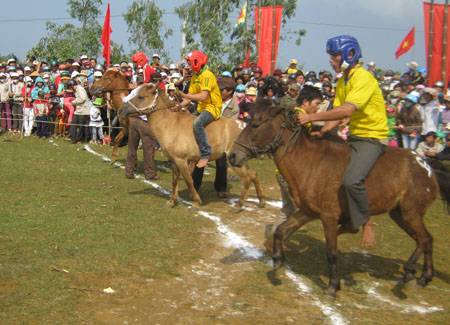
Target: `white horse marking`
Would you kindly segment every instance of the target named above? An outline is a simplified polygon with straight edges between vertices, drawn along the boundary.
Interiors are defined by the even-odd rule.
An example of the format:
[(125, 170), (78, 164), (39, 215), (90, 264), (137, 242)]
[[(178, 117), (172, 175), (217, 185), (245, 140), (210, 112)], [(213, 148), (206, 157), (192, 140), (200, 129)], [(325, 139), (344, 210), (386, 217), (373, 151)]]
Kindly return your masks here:
[(431, 179), (432, 171), (432, 170), (429, 164), (421, 157), (414, 151), (410, 152), (415, 156), (415, 159), (419, 165), (427, 171), (429, 179), (430, 177)]

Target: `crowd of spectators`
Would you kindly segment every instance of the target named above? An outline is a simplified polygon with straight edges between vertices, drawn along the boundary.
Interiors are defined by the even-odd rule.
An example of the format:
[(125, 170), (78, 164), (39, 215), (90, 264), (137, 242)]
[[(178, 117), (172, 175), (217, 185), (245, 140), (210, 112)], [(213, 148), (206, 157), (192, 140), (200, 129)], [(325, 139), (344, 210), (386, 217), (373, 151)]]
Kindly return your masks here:
[[(83, 55), (78, 59), (69, 59), (62, 62), (55, 59), (47, 62), (30, 58), (22, 65), (13, 57), (0, 64), (0, 104), (2, 132), (7, 132), (29, 136), (34, 135), (40, 138), (63, 136), (74, 143), (86, 141), (105, 144), (111, 130), (110, 125), (120, 128), (113, 123), (116, 109), (100, 98), (95, 98), (89, 91), (92, 83), (101, 78), (106, 69), (94, 59)], [(427, 86), (426, 71), (420, 68), (416, 62), (409, 62), (407, 71), (402, 74), (396, 74), (390, 69), (381, 76), (377, 76), (386, 104), (386, 112), (388, 119), (390, 145), (413, 149), (424, 159), (436, 159), (450, 141), (450, 96), (449, 87), (439, 80), (431, 87)], [(323, 99), (320, 110), (332, 109), (334, 96), (334, 86), (340, 76), (324, 70), (317, 73), (313, 71), (305, 72), (301, 70), (296, 59), (292, 59), (289, 66), (283, 69), (275, 69), (272, 75), (263, 74), (263, 70), (254, 63), (247, 67), (240, 65), (235, 67), (230, 71), (216, 71), (216, 79), (229, 79), (228, 88), (233, 91), (233, 100), (239, 105), (239, 119), (249, 121), (249, 106), (259, 96), (272, 98), (284, 107), (293, 108), (298, 105), (297, 96), (305, 84), (316, 87), (322, 91)], [(190, 67), (183, 64), (172, 63), (168, 65), (161, 63), (159, 54), (153, 54), (150, 66), (159, 73), (160, 80), (171, 100), (178, 100), (175, 95), (177, 89), (187, 93), (192, 73)], [(132, 62), (123, 61), (110, 65), (109, 69), (117, 69), (126, 76), (131, 84), (141, 84), (145, 78), (143, 68)], [(338, 134), (345, 139), (346, 133), (346, 121), (342, 121)], [(375, 77), (375, 62), (369, 62), (366, 67)], [(190, 111), (195, 111), (195, 103), (191, 103)]]

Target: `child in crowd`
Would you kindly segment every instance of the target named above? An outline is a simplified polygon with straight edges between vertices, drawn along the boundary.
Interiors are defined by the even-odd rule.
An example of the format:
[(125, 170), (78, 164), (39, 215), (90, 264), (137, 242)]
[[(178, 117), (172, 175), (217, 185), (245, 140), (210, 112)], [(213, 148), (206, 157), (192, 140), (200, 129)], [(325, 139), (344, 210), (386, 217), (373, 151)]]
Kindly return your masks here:
[(33, 82), (31, 77), (27, 76), (25, 76), (24, 80), (25, 84), (23, 88), (22, 89), (22, 97), (24, 98), (23, 105), (23, 113), (24, 136), (30, 136), (31, 134), (34, 122), (34, 109), (32, 103), (31, 94), (32, 86)]
[(398, 147), (397, 135), (396, 132), (397, 128), (397, 124), (395, 114), (395, 106), (391, 104), (386, 107), (387, 119), (387, 124), (389, 128), (388, 138), (389, 142), (389, 146)]
[(51, 83), (49, 86), (49, 90), (50, 92), (48, 96), (49, 106), (48, 123), (49, 121), (48, 126), (49, 134), (52, 136), (56, 136), (57, 131), (58, 117), (58, 112), (60, 108), (60, 99), (57, 95), (57, 88), (55, 84)]
[[(100, 141), (104, 146), (106, 144), (104, 140), (103, 131), (103, 127), (104, 123), (101, 116), (101, 110), (91, 102), (89, 102), (90, 106), (90, 119), (89, 126), (91, 130), (92, 140), (93, 144), (99, 144)], [(97, 141), (97, 137), (98, 139), (99, 141)]]
[(33, 104), (36, 123), (36, 136), (39, 138), (47, 138), (47, 121), (48, 123), (47, 115), (49, 111), (49, 104), (47, 100), (44, 99), (46, 94), (44, 90), (40, 90), (37, 95), (39, 97), (35, 100)]

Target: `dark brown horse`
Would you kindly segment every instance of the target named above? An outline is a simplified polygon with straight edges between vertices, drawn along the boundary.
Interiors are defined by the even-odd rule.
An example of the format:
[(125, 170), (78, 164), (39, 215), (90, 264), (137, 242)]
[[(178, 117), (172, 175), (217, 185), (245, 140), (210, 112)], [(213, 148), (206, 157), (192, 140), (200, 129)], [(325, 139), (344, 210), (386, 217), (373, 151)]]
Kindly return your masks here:
[[(320, 219), (323, 225), (326, 239), (327, 257), (330, 273), (330, 280), (327, 293), (335, 295), (340, 286), (337, 265), (338, 248), (337, 244), (338, 224), (344, 225), (349, 222), (348, 208), (341, 186), (342, 178), (350, 157), (349, 145), (324, 139), (315, 139), (310, 137), (305, 127), (299, 128), (293, 118), (293, 113), (275, 106), (268, 100), (260, 100), (252, 107), (251, 120), (236, 141), (229, 155), (229, 160), (233, 166), (242, 166), (248, 159), (265, 152), (271, 152), (278, 169), (287, 182), (291, 193), (299, 210), (296, 214), (278, 226), (274, 234), (273, 257), (275, 269), (279, 268), (285, 261), (282, 242), (303, 225), (315, 219)], [(411, 150), (388, 147), (385, 152), (378, 160), (365, 182), (372, 216), (388, 212), (391, 218), (411, 237), (416, 241), (416, 249), (404, 265), (403, 281), (407, 282), (415, 278), (415, 263), (424, 252), (424, 264), (422, 276), (416, 280), (419, 285), (425, 286), (433, 277), (432, 245), (433, 239), (423, 223), (424, 214), (438, 195), (439, 189), (447, 205), (450, 200), (450, 174), (433, 170)]]
[(119, 142), (128, 134), (128, 119), (122, 118), (118, 111), (123, 104), (122, 99), (129, 94), (130, 90), (129, 87), (129, 83), (125, 76), (121, 72), (111, 69), (105, 72), (100, 80), (95, 81), (91, 88), (91, 93), (97, 96), (106, 96), (107, 91), (111, 93), (111, 100), (112, 104), (118, 113), (118, 118), (122, 129), (119, 134), (115, 138), (114, 145), (111, 160), (111, 164), (115, 163), (117, 159)]
[[(193, 122), (196, 117), (186, 112), (174, 112), (170, 107), (176, 104), (169, 100), (165, 92), (158, 91), (153, 84), (146, 84), (139, 89), (136, 96), (123, 106), (120, 110), (133, 113), (146, 114), (148, 118), (148, 124), (152, 133), (157, 139), (163, 151), (173, 161), (173, 190), (168, 205), (173, 207), (178, 199), (178, 179), (181, 172), (190, 192), (194, 207), (198, 207), (202, 202), (194, 187), (188, 164), (190, 162), (197, 162), (200, 158), (200, 152), (193, 133)], [(212, 150), (209, 160), (216, 160), (227, 154), (236, 139), (244, 127), (244, 122), (227, 118), (221, 118), (205, 127)], [(265, 205), (257, 173), (245, 164), (234, 169), (243, 180), (243, 188), (237, 206), (242, 207), (251, 182), (255, 185), (260, 207)]]

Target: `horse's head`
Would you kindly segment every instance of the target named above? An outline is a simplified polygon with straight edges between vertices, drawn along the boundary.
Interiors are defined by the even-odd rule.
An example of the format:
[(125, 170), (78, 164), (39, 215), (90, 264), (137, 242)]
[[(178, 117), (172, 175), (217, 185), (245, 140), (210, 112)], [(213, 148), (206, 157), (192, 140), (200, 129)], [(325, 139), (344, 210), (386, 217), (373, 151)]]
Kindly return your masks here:
[(281, 119), (277, 119), (276, 117), (283, 109), (283, 108), (276, 106), (272, 100), (266, 99), (259, 99), (251, 106), (250, 113), (251, 119), (239, 136), (235, 142), (228, 155), (228, 159), (233, 166), (243, 166), (246, 160), (256, 157), (259, 154), (273, 150), (278, 143), (277, 135), (280, 133), (280, 129)]
[(96, 96), (101, 96), (104, 92), (108, 91), (121, 90), (128, 90), (128, 81), (125, 76), (123, 76), (121, 72), (111, 69), (106, 71), (100, 79), (95, 81), (91, 87), (90, 92)]

